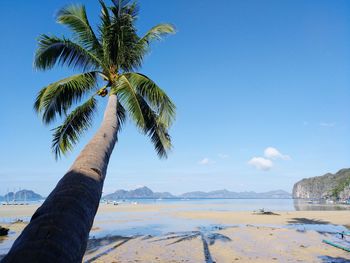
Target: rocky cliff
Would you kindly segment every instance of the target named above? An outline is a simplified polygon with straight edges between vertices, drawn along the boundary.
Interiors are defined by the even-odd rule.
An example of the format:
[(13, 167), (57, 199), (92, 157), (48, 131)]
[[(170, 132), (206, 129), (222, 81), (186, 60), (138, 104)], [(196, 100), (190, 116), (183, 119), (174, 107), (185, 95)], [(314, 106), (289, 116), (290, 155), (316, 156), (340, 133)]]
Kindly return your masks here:
[(293, 188), (293, 198), (319, 199), (322, 198), (333, 198), (345, 200), (350, 198), (350, 169), (343, 169), (334, 174), (328, 173), (322, 176), (313, 177), (311, 178), (303, 179), (295, 184)]

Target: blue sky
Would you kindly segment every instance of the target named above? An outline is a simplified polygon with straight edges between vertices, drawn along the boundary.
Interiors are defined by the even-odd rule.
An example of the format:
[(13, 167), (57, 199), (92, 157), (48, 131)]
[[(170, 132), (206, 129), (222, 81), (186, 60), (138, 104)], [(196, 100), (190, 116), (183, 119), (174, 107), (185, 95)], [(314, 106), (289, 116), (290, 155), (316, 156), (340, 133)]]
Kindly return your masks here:
[[(152, 51), (146, 58), (142, 72), (148, 75), (167, 91), (177, 105), (177, 119), (171, 131), (174, 148), (167, 160), (159, 160), (149, 140), (138, 132), (131, 123), (126, 126), (112, 156), (104, 189), (105, 193), (121, 188), (130, 189), (145, 184), (154, 190), (178, 193), (195, 190), (212, 190), (225, 188), (234, 191), (265, 191), (275, 189), (291, 190), (293, 183), (302, 178), (333, 172), (349, 166), (350, 148), (350, 1), (242, 0), (238, 1), (224, 0), (213, 1), (205, 0), (150, 1), (140, 0), (141, 10), (138, 25), (140, 34), (159, 22), (170, 22), (177, 26), (177, 34), (153, 45)], [(49, 1), (0, 1), (0, 27), (2, 34), (0, 45), (1, 98), (0, 109), (0, 195), (8, 190), (30, 188), (46, 196), (68, 168), (83, 146), (97, 129), (103, 110), (103, 104), (92, 129), (86, 134), (73, 152), (56, 162), (51, 152), (51, 128), (43, 125), (34, 112), (32, 105), (38, 90), (47, 84), (71, 74), (70, 70), (59, 68), (46, 72), (35, 71), (32, 66), (37, 37), (42, 33), (68, 34), (66, 29), (55, 23), (54, 16), (58, 9), (68, 3), (85, 3), (92, 23), (96, 22), (99, 11), (98, 0), (80, 1), (53, 0)]]

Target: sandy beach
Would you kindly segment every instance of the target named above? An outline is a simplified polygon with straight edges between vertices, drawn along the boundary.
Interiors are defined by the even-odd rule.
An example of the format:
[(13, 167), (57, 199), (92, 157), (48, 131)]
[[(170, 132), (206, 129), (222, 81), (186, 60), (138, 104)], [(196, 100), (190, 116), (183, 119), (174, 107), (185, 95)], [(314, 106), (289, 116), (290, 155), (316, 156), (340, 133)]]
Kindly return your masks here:
[[(350, 262), (350, 253), (346, 252), (323, 243), (322, 239), (332, 239), (337, 231), (346, 230), (350, 223), (350, 211), (274, 211), (277, 215), (261, 215), (255, 214), (250, 211), (220, 211), (220, 206), (215, 207), (211, 206), (187, 204), (123, 204), (118, 206), (102, 204), (99, 209), (94, 223), (85, 257), (84, 262), (249, 262)], [(26, 206), (0, 206), (0, 217), (4, 223), (0, 224), (11, 229), (9, 237), (0, 239), (0, 254), (4, 254), (25, 226), (26, 222), (38, 207), (36, 204)], [(20, 221), (15, 222), (16, 219), (24, 219), (24, 223)]]

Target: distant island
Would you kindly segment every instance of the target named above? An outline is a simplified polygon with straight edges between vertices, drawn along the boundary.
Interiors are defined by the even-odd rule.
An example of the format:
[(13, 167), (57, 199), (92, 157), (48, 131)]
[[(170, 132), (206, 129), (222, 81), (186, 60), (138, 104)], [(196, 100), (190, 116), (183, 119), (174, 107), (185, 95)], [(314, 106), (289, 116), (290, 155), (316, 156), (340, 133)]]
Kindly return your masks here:
[(41, 195), (34, 192), (35, 191), (29, 190), (24, 189), (16, 192), (10, 192), (3, 196), (0, 196), (0, 201), (3, 202), (23, 201), (36, 201), (44, 199)]
[(346, 201), (350, 199), (350, 168), (340, 170), (334, 174), (330, 173), (320, 176), (303, 179), (295, 184), (293, 188), (293, 198), (308, 199), (330, 199)]
[[(175, 195), (169, 192), (154, 192), (149, 188), (145, 186), (132, 190), (118, 190), (113, 193), (105, 195), (101, 198), (107, 200), (134, 199), (288, 199), (292, 198), (297, 199), (328, 199), (344, 201), (350, 200), (350, 168), (342, 169), (335, 174), (329, 173), (319, 176), (303, 179), (294, 184), (292, 194), (282, 190), (277, 190), (259, 193), (253, 191), (233, 192), (225, 189), (207, 192), (201, 191), (196, 191), (184, 193), (180, 195)], [(24, 189), (16, 192), (9, 192), (4, 196), (0, 196), (0, 202), (27, 201), (38, 201), (46, 198), (31, 190)]]
[[(109, 200), (132, 199), (288, 199), (292, 198), (292, 194), (282, 190), (277, 190), (259, 193), (253, 191), (239, 192), (233, 192), (226, 190), (219, 190), (207, 192), (199, 191), (188, 192), (180, 195), (174, 195), (168, 192), (154, 192), (148, 187), (144, 186), (133, 190), (118, 190), (113, 193), (103, 196), (102, 199)], [(31, 190), (24, 190), (26, 189), (15, 192), (10, 192), (3, 196), (0, 196), (0, 202), (27, 201), (36, 201), (45, 199), (46, 198), (37, 193)]]
[(210, 199), (220, 199), (218, 198), (227, 199), (237, 199), (241, 198), (252, 199), (265, 199), (263, 198), (281, 199), (292, 198), (291, 194), (287, 192), (282, 190), (278, 190), (261, 193), (257, 193), (252, 191), (246, 192), (233, 192), (226, 190), (219, 190), (207, 192), (198, 191), (185, 193), (180, 195), (174, 195), (168, 192), (154, 192), (147, 187), (142, 187), (130, 191), (124, 190), (118, 190), (113, 193), (103, 196), (103, 199), (109, 200), (128, 199), (135, 199), (139, 198), (150, 199), (201, 199), (205, 198)]

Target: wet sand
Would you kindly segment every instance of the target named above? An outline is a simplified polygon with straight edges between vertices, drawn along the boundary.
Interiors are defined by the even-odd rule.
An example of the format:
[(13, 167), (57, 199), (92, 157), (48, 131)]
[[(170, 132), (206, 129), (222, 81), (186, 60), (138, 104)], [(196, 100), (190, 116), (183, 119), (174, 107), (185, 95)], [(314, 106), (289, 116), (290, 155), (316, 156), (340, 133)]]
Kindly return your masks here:
[[(350, 225), (350, 211), (273, 211), (279, 215), (258, 215), (251, 212), (219, 211), (221, 207), (184, 204), (180, 205), (176, 204), (125, 204), (116, 206), (104, 204), (100, 206), (92, 231), (84, 261), (89, 262), (231, 262), (350, 262), (350, 253), (346, 252), (323, 243), (322, 239), (334, 239), (334, 232), (344, 229), (343, 225)], [(29, 218), (37, 208), (35, 204), (30, 206), (0, 206), (0, 219)], [(11, 234), (8, 238), (0, 238), (0, 254), (4, 253), (26, 224), (18, 222), (14, 223), (0, 224), (10, 228)]]

